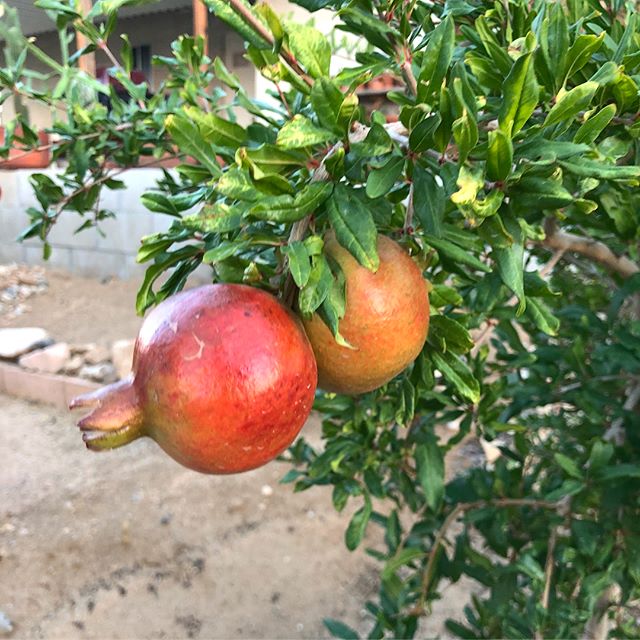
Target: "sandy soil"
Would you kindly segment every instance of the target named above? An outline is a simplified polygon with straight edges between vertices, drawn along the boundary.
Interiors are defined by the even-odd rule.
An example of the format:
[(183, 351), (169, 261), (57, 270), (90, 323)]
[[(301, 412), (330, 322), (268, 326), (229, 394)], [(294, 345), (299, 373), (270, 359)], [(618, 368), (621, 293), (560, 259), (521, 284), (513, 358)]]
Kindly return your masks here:
[[(365, 634), (372, 626), (362, 607), (376, 593), (377, 567), (361, 549), (350, 554), (342, 542), (348, 515), (334, 513), (328, 487), (293, 495), (290, 486), (277, 484), (287, 467), (277, 462), (243, 475), (220, 477), (205, 476), (181, 468), (149, 441), (140, 441), (124, 449), (97, 455), (86, 451), (73, 424), (75, 417), (48, 407), (0, 396), (0, 608), (13, 622), (12, 638), (306, 638), (329, 637), (321, 622), (324, 616), (341, 619)], [(13, 326), (44, 326), (58, 340), (106, 342), (135, 335), (140, 322), (132, 309), (137, 284), (112, 281), (101, 283), (57, 273), (49, 275), (49, 292), (28, 301), (32, 311), (11, 322)], [(452, 586), (420, 633), (424, 637), (442, 633), (443, 620), (467, 600), (464, 587)], [(318, 439), (318, 420), (313, 418), (303, 432), (309, 439)], [(376, 546), (375, 529), (367, 542)]]

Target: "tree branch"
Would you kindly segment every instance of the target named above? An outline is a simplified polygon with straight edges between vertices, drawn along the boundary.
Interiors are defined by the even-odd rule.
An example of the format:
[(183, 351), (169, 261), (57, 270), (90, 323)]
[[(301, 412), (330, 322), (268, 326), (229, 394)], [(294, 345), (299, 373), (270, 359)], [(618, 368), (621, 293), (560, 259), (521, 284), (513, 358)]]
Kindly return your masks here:
[[(275, 45), (275, 38), (262, 22), (256, 18), (250, 10), (239, 0), (226, 0), (229, 4), (238, 15), (262, 38), (271, 45)], [(293, 54), (283, 47), (281, 47), (279, 54), (301, 79), (305, 81), (307, 85), (312, 86), (314, 82), (304, 71)]]
[(542, 241), (543, 245), (550, 248), (567, 252), (578, 253), (598, 262), (627, 279), (636, 273), (640, 272), (640, 267), (626, 256), (618, 256), (608, 247), (603, 243), (590, 238), (558, 230), (554, 221), (551, 217), (545, 223), (546, 238)]

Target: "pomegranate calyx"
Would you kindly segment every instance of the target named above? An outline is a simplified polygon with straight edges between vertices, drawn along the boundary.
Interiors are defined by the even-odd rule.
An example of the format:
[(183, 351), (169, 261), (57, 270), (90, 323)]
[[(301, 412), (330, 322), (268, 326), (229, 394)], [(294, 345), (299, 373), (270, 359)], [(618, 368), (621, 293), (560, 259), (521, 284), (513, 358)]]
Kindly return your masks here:
[(133, 384), (133, 377), (128, 378), (75, 398), (70, 402), (70, 409), (93, 407), (93, 410), (78, 422), (78, 426), (83, 433), (83, 440), (88, 448), (95, 451), (111, 449), (123, 446), (144, 435), (143, 418), (137, 393)]

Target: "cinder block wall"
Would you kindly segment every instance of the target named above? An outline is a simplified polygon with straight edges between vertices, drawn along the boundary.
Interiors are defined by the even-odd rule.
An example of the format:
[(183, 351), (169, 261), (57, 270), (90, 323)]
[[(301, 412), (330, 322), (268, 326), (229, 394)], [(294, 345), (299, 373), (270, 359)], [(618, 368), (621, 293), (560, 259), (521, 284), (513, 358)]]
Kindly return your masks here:
[[(135, 259), (141, 237), (167, 229), (173, 220), (168, 216), (150, 212), (140, 203), (140, 195), (152, 187), (163, 172), (159, 169), (130, 169), (119, 176), (127, 184), (127, 190), (103, 191), (102, 206), (116, 213), (116, 218), (103, 221), (100, 226), (104, 237), (94, 228), (73, 234), (85, 219), (74, 212), (64, 212), (50, 234), (49, 240), (53, 250), (48, 265), (66, 269), (78, 275), (127, 278), (142, 275), (145, 265), (136, 264)], [(16, 237), (29, 223), (27, 208), (37, 205), (29, 179), (31, 171), (27, 170), (0, 171), (0, 263), (23, 262), (30, 264), (42, 264), (42, 244), (39, 240), (30, 239), (20, 243), (16, 242)], [(53, 170), (38, 170), (53, 176)]]

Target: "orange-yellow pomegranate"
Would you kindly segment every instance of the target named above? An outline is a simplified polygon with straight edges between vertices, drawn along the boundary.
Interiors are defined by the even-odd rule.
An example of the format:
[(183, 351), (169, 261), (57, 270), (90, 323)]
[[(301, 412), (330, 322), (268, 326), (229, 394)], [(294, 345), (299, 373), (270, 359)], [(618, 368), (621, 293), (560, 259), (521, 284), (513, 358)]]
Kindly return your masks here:
[(216, 284), (185, 291), (165, 300), (145, 318), (136, 342), (132, 374), (129, 378), (73, 400), (70, 407), (95, 407), (79, 423), (87, 447), (94, 450), (110, 449), (127, 444), (140, 436), (150, 436), (172, 457), (185, 466), (204, 473), (223, 474), (245, 471), (262, 465), (276, 457), (294, 440), (310, 413), (317, 383), (316, 365), (311, 347), (298, 320), (272, 296), (263, 291), (244, 285)]
[(360, 394), (380, 387), (406, 368), (419, 354), (426, 339), (429, 323), (429, 305), (427, 284), (416, 264), (398, 243), (382, 235), (378, 236), (379, 269), (374, 273), (363, 267), (338, 243), (333, 234), (328, 234), (325, 243), (325, 252), (339, 263), (346, 278), (346, 313), (339, 326), (340, 332), (353, 349), (339, 345), (328, 328), (317, 314), (303, 321), (315, 354), (318, 367), (319, 386), (324, 390), (345, 394)]

